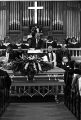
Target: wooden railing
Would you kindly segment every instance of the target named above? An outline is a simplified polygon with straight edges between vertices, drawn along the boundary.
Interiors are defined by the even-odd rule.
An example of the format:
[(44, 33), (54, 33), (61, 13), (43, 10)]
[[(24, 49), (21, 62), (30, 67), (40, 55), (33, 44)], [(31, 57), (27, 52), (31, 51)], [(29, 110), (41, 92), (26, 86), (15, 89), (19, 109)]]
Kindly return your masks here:
[[(76, 56), (81, 57), (81, 48), (68, 48), (68, 50), (72, 57), (78, 57)], [(53, 48), (53, 49), (55, 52), (59, 49), (61, 48)], [(27, 49), (21, 49), (26, 52), (29, 50)], [(5, 49), (0, 49), (0, 53), (2, 51), (5, 51)], [(40, 49), (43, 51), (47, 51), (47, 49)], [(19, 49), (14, 49), (15, 51)]]

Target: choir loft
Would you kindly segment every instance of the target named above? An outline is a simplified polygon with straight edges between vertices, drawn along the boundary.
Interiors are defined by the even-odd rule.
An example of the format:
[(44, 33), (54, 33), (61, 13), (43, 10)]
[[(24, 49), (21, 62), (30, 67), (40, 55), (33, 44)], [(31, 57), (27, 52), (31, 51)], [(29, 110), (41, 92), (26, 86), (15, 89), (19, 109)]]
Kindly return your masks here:
[[(65, 1), (67, 0), (61, 1), (48, 0), (43, 1), (39, 0), (33, 1), (35, 0), (28, 0), (22, 1), (0, 1), (0, 114), (1, 120), (8, 119), (14, 119), (12, 120), (19, 119), (37, 120), (39, 119), (44, 120), (48, 119), (50, 120), (54, 119), (56, 120), (60, 118), (62, 120), (67, 117), (68, 120), (80, 120), (81, 118), (81, 60), (81, 1)], [(44, 102), (37, 105), (37, 102), (42, 100)], [(28, 104), (30, 102), (35, 100), (36, 103)], [(50, 104), (46, 104), (49, 102), (54, 102)]]

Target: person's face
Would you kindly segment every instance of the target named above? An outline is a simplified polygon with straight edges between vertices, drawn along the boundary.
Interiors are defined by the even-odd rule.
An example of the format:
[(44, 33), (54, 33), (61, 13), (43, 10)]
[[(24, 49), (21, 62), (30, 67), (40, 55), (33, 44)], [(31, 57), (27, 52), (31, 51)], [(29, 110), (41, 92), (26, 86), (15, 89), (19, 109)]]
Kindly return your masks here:
[(52, 47), (50, 45), (48, 48), (48, 52), (51, 52), (52, 51)]
[(9, 46), (6, 50), (7, 53), (9, 53), (11, 49), (10, 48)]

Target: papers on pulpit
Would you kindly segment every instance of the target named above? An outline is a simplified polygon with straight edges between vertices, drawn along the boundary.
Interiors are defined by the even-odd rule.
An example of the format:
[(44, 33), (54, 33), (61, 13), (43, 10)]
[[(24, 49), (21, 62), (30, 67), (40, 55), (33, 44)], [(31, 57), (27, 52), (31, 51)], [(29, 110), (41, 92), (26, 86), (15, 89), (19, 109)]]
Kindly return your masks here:
[(15, 44), (19, 47), (21, 44), (22, 43), (19, 43)]
[(3, 43), (3, 45), (7, 46), (11, 43)]
[(48, 59), (46, 55), (42, 57), (42, 58), (44, 62), (48, 62)]
[(49, 41), (46, 42), (52, 44), (54, 42), (52, 41), (47, 40)]
[(34, 49), (36, 48), (30, 48), (28, 51), (28, 53), (42, 53), (42, 50), (38, 50), (40, 49), (36, 50)]

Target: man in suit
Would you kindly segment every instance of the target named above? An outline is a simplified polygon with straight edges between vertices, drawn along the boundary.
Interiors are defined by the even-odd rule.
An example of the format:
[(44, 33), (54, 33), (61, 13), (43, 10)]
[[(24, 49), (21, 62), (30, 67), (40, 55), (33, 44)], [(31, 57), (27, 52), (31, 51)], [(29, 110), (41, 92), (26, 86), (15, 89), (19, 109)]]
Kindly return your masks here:
[(64, 47), (66, 46), (62, 45), (61, 47), (62, 48), (58, 50), (57, 53), (57, 66), (62, 68), (65, 69), (66, 69), (66, 66), (68, 66), (71, 59), (71, 55), (69, 53), (68, 49)]
[(56, 55), (53, 51), (52, 46), (48, 46), (48, 48), (47, 53), (41, 58), (43, 58), (44, 66), (47, 70), (50, 69), (54, 69), (52, 68), (56, 67), (57, 64), (56, 59)]
[(35, 34), (36, 33), (32, 32), (32, 38), (31, 36), (30, 41), (29, 48), (36, 48), (36, 41)]

